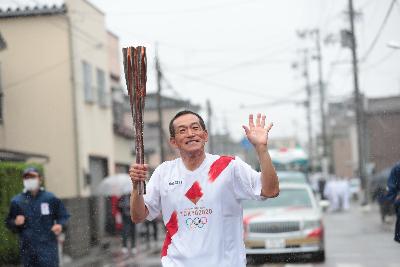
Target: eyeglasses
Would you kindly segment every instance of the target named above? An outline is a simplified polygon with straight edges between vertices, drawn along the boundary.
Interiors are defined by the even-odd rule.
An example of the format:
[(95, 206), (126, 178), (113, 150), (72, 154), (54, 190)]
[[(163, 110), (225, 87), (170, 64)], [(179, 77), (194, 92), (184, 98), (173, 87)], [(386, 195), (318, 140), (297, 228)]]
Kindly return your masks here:
[(175, 133), (179, 135), (188, 135), (189, 133), (196, 134), (197, 134), (203, 131), (202, 127), (198, 124), (192, 124), (192, 125), (188, 127), (183, 126), (179, 126), (178, 129), (175, 130)]

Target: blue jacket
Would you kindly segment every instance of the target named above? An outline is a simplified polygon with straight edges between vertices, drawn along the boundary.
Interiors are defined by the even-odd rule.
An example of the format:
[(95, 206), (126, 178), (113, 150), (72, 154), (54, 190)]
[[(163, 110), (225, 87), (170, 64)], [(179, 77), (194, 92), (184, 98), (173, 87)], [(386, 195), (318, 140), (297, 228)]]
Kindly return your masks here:
[(400, 163), (397, 163), (391, 170), (387, 183), (388, 192), (385, 196), (385, 200), (387, 200), (391, 202), (396, 206), (400, 206), (400, 200), (395, 200), (398, 194), (400, 194)]
[[(29, 244), (36, 246), (56, 245), (57, 241), (55, 234), (51, 230), (52, 226), (57, 223), (62, 225), (64, 227), (70, 215), (69, 215), (60, 199), (53, 194), (42, 189), (41, 188), (36, 197), (33, 197), (30, 192), (21, 193), (15, 196), (11, 201), (10, 209), (7, 217), (6, 218), (6, 225), (10, 230), (19, 234), (21, 247), (24, 247)], [(25, 223), (20, 226), (15, 225), (15, 219), (17, 215), (21, 215), (25, 216)]]

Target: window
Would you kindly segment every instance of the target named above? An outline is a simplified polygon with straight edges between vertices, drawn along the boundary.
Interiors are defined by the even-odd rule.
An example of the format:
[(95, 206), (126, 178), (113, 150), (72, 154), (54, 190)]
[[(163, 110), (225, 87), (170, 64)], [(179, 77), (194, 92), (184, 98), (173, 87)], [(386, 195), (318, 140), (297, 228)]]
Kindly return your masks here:
[(107, 176), (108, 176), (109, 171), (108, 170), (108, 159), (106, 158), (93, 156), (89, 156), (89, 167), (90, 181), (89, 179), (87, 186), (88, 184), (91, 188), (92, 192), (96, 192), (97, 188), (103, 179)]
[(95, 101), (94, 96), (92, 84), (92, 69), (90, 64), (84, 61), (82, 62), (83, 72), (83, 78), (84, 94), (84, 98), (86, 102), (88, 102), (92, 103)]
[(99, 105), (102, 107), (109, 107), (109, 100), (107, 92), (106, 93), (105, 75), (104, 71), (100, 69), (97, 69), (97, 81), (98, 99)]
[(115, 163), (115, 172), (116, 174), (121, 173), (125, 173), (125, 174), (129, 172), (129, 166), (130, 168), (129, 164), (117, 163)]

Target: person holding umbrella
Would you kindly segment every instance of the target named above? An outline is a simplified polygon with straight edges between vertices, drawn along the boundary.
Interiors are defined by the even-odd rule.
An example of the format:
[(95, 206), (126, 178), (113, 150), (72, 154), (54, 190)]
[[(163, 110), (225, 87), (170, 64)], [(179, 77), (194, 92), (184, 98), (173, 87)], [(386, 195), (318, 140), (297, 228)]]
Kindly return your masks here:
[[(166, 229), (166, 238), (161, 253), (161, 261), (163, 266), (241, 266), (246, 266), (246, 257), (243, 239), (243, 210), (240, 202), (247, 199), (260, 200), (276, 197), (279, 193), (279, 184), (277, 175), (268, 152), (268, 134), (273, 124), (266, 124), (264, 115), (258, 114), (254, 122), (253, 115), (249, 115), (249, 126), (243, 126), (246, 136), (254, 147), (259, 160), (261, 172), (256, 171), (238, 157), (212, 155), (205, 152), (205, 145), (208, 139), (208, 134), (204, 121), (200, 115), (194, 112), (186, 110), (177, 113), (170, 122), (169, 126), (170, 134), (170, 144), (179, 151), (180, 157), (174, 160), (165, 162), (156, 168), (149, 181), (146, 195), (139, 194), (137, 186), (133, 186), (131, 197), (131, 218), (136, 224), (146, 219), (153, 220), (161, 213)], [(134, 185), (145, 181), (148, 171), (147, 165), (134, 163), (131, 167), (129, 173)]]
[(128, 174), (124, 173), (116, 173), (118, 174), (111, 175), (104, 178), (98, 186), (97, 190), (97, 194), (110, 197), (115, 199), (115, 204), (112, 201), (112, 205), (115, 205), (115, 212), (118, 212), (118, 215), (121, 215), (121, 219), (122, 227), (121, 231), (122, 245), (122, 253), (127, 255), (128, 251), (128, 241), (130, 240), (132, 254), (136, 254), (137, 251), (136, 246), (136, 225), (131, 221), (130, 216), (130, 195), (132, 184), (131, 180)]

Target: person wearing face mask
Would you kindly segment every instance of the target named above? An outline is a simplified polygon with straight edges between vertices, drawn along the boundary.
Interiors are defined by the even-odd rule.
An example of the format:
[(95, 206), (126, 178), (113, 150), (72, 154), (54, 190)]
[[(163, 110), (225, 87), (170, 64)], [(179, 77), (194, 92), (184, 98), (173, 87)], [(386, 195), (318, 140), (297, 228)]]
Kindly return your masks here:
[(22, 175), (24, 191), (12, 198), (8, 215), (5, 221), (7, 228), (14, 232), (19, 234), (19, 244), (22, 263), (24, 267), (55, 267), (59, 266), (57, 236), (61, 233), (67, 222), (70, 216), (61, 200), (51, 193), (40, 187), (42, 177), (39, 170), (34, 167), (28, 167), (23, 171)]

